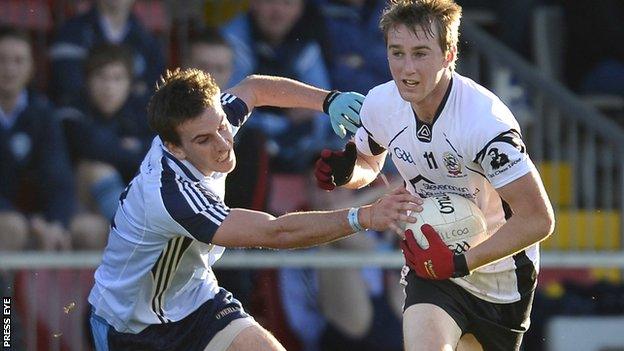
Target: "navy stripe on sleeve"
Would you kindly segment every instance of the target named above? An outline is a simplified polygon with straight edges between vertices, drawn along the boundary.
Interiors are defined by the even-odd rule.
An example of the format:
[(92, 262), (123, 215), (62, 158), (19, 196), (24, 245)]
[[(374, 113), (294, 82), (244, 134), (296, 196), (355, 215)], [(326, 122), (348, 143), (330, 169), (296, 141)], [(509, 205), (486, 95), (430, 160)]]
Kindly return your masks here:
[(161, 161), (163, 168), (161, 176), (161, 195), (165, 208), (171, 217), (193, 236), (196, 239), (206, 243), (210, 243), (215, 233), (222, 222), (229, 213), (229, 209), (222, 203), (208, 197), (201, 195), (190, 183), (184, 184), (184, 182), (173, 170), (167, 163), (166, 159), (163, 157)]
[(227, 93), (222, 93), (220, 99), (223, 109), (226, 114), (229, 121), (232, 125), (236, 127), (240, 127), (246, 120), (249, 115), (249, 110), (247, 106), (243, 100), (239, 98), (234, 95)]
[(188, 178), (194, 181), (199, 181), (187, 167), (180, 161), (177, 158), (166, 151), (163, 151), (164, 155), (175, 163), (185, 174)]

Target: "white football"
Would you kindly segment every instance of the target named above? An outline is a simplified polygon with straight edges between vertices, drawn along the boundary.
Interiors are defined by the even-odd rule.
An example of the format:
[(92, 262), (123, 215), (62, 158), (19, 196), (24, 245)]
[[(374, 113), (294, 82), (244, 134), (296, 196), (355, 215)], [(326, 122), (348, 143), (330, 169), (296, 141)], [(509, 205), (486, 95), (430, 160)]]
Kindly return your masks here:
[(487, 227), (484, 215), (475, 203), (464, 197), (456, 194), (447, 193), (436, 196), (424, 198), (423, 211), (419, 213), (411, 213), (411, 215), (417, 218), (417, 223), (407, 223), (406, 229), (411, 229), (418, 244), (424, 249), (428, 248), (429, 244), (419, 228), (426, 223), (431, 225), (439, 234), (441, 238), (449, 248), (456, 254), (460, 254), (477, 245), (487, 238)]

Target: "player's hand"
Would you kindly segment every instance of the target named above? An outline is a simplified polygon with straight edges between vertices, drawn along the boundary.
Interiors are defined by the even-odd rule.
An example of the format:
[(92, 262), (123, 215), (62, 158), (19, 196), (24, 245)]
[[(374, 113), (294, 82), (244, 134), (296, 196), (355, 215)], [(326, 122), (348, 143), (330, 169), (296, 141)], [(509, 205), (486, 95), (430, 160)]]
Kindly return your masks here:
[(334, 131), (340, 138), (344, 138), (346, 135), (346, 130), (355, 133), (361, 124), (359, 113), (364, 100), (364, 96), (355, 92), (347, 92), (331, 91), (326, 97), (323, 104), (323, 111), (330, 116), (331, 125)]
[(327, 149), (322, 150), (320, 157), (316, 162), (315, 167), (315, 176), (317, 180), (317, 185), (321, 188), (327, 190), (333, 190), (335, 187), (343, 185), (349, 182), (352, 177), (355, 164), (357, 157), (356, 144), (350, 141), (345, 145), (345, 149), (342, 151), (334, 151)]
[(461, 277), (469, 274), (464, 254), (456, 255), (448, 248), (434, 228), (428, 224), (423, 224), (420, 229), (426, 238), (429, 244), (429, 249), (422, 249), (415, 239), (412, 231), (408, 229), (405, 233), (405, 240), (401, 241), (401, 246), (407, 265), (414, 270), (417, 276), (427, 279), (440, 280)]
[(408, 215), (409, 212), (418, 212), (422, 211), (423, 200), (411, 194), (403, 187), (398, 187), (391, 192), (383, 196), (373, 204), (366, 207), (363, 214), (360, 219), (360, 223), (371, 229), (379, 231), (384, 231), (389, 229), (399, 234), (403, 233), (402, 227), (405, 222), (416, 223), (417, 218)]

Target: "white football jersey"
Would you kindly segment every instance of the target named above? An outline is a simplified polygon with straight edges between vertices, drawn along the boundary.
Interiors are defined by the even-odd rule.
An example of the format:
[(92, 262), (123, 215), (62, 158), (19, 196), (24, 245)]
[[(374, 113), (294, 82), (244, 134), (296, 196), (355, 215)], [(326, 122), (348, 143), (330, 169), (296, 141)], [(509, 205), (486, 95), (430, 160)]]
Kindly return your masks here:
[[(425, 197), (447, 192), (461, 195), (474, 201), (486, 217), (489, 235), (493, 234), (511, 214), (509, 207), (500, 197), (495, 189), (503, 186), (530, 172), (535, 167), (527, 154), (518, 124), (511, 112), (493, 93), (466, 77), (453, 73), (451, 83), (432, 123), (428, 124), (418, 119), (410, 104), (402, 99), (394, 81), (375, 87), (367, 95), (361, 110), (362, 127), (357, 131), (355, 139), (358, 151), (367, 155), (377, 155), (387, 150), (410, 192)], [(518, 301), (522, 295), (535, 287), (539, 261), (538, 245), (536, 244), (513, 256), (482, 267), (466, 277), (452, 280), (475, 295), (487, 301), (504, 303)], [(455, 251), (467, 250), (469, 247), (455, 247)]]
[[(161, 324), (183, 319), (216, 294), (220, 289), (211, 267), (223, 254), (224, 248), (210, 243), (215, 232), (229, 213), (229, 209), (224, 203), (226, 174), (221, 173), (205, 176), (188, 162), (176, 159), (166, 148), (160, 138), (156, 137), (140, 167), (139, 172), (121, 195), (118, 209), (112, 223), (107, 246), (101, 263), (95, 273), (95, 284), (88, 299), (96, 314), (103, 318), (119, 332), (138, 333), (151, 324)], [(221, 102), (235, 133), (248, 115), (248, 109), (243, 101), (225, 92), (221, 97)]]

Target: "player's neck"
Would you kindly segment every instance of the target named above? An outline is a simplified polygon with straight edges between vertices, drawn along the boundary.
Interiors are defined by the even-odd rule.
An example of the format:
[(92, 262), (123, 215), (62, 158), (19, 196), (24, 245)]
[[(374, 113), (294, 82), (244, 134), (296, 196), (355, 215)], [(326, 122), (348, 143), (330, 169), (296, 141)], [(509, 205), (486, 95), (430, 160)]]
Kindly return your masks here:
[(411, 105), (419, 120), (428, 123), (432, 123), (440, 105), (443, 101), (451, 80), (452, 75), (452, 71), (446, 70), (438, 83), (431, 93), (421, 101), (417, 103), (412, 102)]

